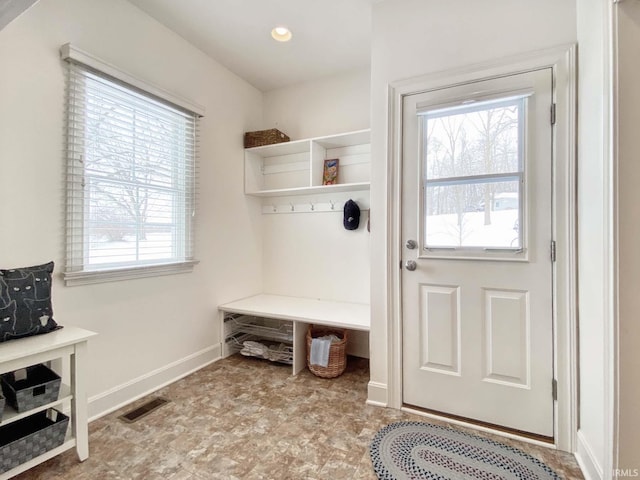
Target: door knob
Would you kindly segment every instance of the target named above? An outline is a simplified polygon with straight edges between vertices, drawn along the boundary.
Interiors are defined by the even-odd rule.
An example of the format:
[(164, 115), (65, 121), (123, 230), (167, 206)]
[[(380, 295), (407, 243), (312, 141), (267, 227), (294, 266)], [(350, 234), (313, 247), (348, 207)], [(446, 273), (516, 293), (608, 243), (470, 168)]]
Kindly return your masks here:
[(405, 267), (408, 271), (412, 271), (416, 270), (417, 266), (417, 265), (416, 261), (412, 260), (409, 260), (405, 262)]
[(415, 240), (410, 240), (407, 240), (405, 245), (407, 249), (413, 250), (414, 249), (417, 247), (417, 244)]

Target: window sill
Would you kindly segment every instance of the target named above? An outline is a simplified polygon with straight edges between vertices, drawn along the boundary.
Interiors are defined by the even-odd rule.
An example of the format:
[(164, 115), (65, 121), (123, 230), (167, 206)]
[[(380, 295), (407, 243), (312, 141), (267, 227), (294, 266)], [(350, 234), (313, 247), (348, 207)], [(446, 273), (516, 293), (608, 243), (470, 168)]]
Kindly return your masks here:
[(73, 286), (102, 283), (125, 280), (186, 273), (192, 272), (194, 267), (199, 261), (188, 261), (184, 262), (147, 266), (132, 267), (106, 270), (71, 272), (65, 272), (63, 276), (66, 286)]

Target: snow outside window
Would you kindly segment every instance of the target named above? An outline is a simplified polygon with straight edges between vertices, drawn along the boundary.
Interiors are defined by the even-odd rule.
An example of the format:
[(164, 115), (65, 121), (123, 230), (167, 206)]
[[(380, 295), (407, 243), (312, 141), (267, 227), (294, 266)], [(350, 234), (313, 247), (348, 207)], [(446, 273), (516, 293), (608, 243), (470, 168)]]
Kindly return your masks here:
[[(193, 219), (195, 207), (195, 178), (197, 115), (177, 107), (80, 65), (70, 63), (68, 81), (67, 132), (67, 260), (65, 277), (67, 281), (90, 274), (136, 269), (147, 271), (133, 276), (173, 272), (171, 266), (193, 265)], [(116, 278), (103, 275), (100, 281)]]
[(488, 250), (521, 250), (523, 246), (522, 224), (524, 181), (524, 125), (526, 97), (516, 97), (474, 103), (420, 113), (423, 184), (423, 244), (425, 249)]

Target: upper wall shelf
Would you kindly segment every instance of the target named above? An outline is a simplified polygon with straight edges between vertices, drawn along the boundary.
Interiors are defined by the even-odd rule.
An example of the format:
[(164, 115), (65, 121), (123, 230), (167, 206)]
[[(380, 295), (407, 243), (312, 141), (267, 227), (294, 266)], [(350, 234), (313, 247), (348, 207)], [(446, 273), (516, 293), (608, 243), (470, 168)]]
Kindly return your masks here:
[[(365, 190), (369, 190), (370, 180), (370, 129), (355, 132), (250, 148), (245, 150), (245, 194), (257, 196), (280, 196)], [(339, 158), (338, 185), (322, 185), (324, 160)]]

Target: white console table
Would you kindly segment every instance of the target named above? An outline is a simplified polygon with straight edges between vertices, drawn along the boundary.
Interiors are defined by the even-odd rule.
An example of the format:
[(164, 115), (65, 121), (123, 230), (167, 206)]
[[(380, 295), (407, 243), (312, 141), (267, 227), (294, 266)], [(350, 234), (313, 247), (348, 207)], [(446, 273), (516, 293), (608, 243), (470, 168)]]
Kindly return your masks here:
[(88, 440), (88, 419), (85, 382), (87, 341), (97, 333), (72, 326), (65, 326), (64, 328), (45, 334), (0, 343), (0, 374), (34, 365), (68, 357), (70, 362), (70, 374), (69, 385), (62, 383), (58, 400), (23, 413), (18, 413), (10, 406), (6, 405), (0, 426), (10, 423), (46, 409), (62, 405), (65, 401), (70, 401), (71, 406), (70, 417), (71, 431), (61, 446), (51, 450), (0, 475), (0, 480), (8, 479), (69, 449), (75, 447), (80, 461), (85, 461), (89, 457)]
[(221, 332), (223, 357), (232, 352), (227, 348), (225, 342), (228, 332), (225, 328), (225, 319), (228, 314), (242, 314), (257, 317), (274, 319), (292, 322), (292, 336), (290, 340), (293, 350), (293, 374), (300, 372), (306, 365), (306, 333), (309, 324), (320, 325), (368, 332), (370, 328), (370, 306), (366, 304), (320, 300), (316, 299), (265, 294), (262, 294), (242, 299), (219, 306), (222, 328)]

